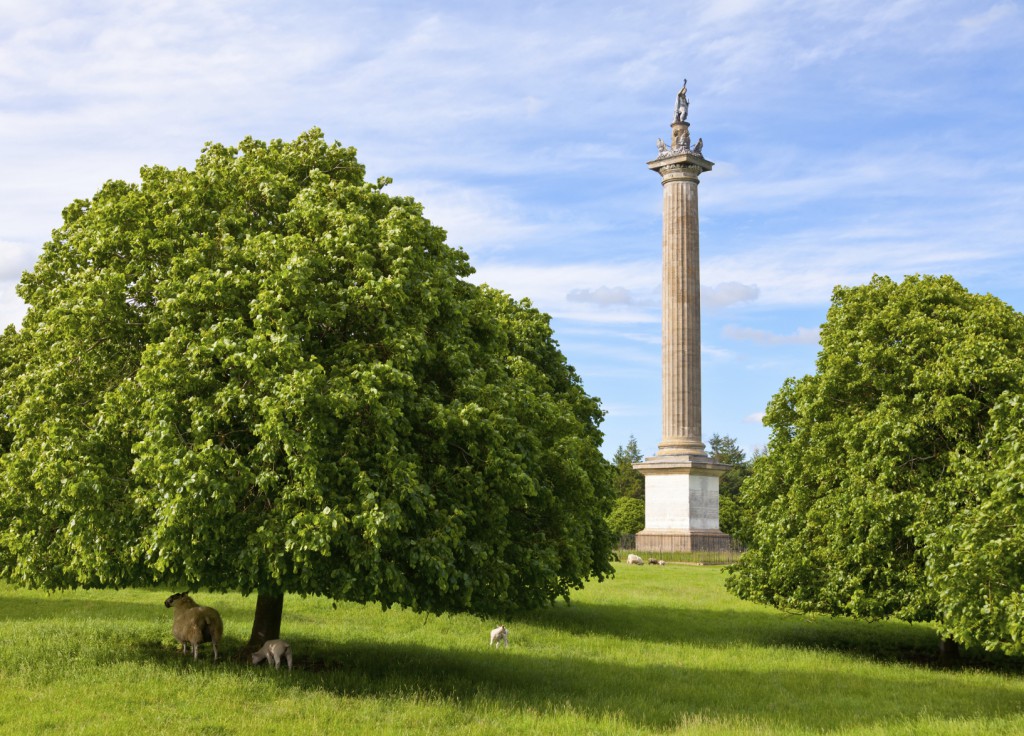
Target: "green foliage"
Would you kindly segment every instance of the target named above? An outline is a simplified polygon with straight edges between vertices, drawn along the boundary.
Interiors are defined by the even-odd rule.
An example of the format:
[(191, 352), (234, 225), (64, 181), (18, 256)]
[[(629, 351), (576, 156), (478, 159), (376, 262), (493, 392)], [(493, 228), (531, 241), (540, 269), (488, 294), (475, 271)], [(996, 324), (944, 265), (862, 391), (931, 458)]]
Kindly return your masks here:
[(633, 464), (643, 461), (643, 456), (637, 444), (636, 438), (632, 434), (625, 446), (619, 446), (613, 457), (613, 485), (616, 497), (625, 498), (644, 499), (644, 480), (642, 474), (633, 468)]
[(625, 446), (619, 446), (612, 459), (612, 484), (616, 498), (606, 521), (616, 538), (628, 534), (635, 534), (644, 528), (645, 516), (644, 479), (641, 473), (633, 468), (633, 464), (642, 461), (643, 457), (634, 436), (630, 436), (629, 440)]
[(716, 433), (712, 435), (708, 441), (709, 454), (716, 461), (730, 465), (730, 469), (719, 479), (719, 528), (726, 533), (734, 536), (740, 529), (740, 515), (739, 496), (742, 483), (751, 473), (751, 468), (744, 451), (740, 448), (736, 439), (728, 435), (722, 436)]
[(1016, 649), (1020, 642), (1022, 586), (1014, 550), (1020, 548), (1012, 520), (1021, 514), (1019, 454), (1010, 449), (1020, 427), (1018, 403), (1024, 378), (1024, 317), (993, 296), (971, 294), (949, 277), (907, 277), (901, 284), (876, 276), (868, 286), (836, 289), (822, 334), (816, 374), (786, 382), (767, 407), (766, 424), (772, 428), (768, 451), (754, 463), (753, 474), (743, 485), (741, 537), (749, 549), (729, 574), (728, 586), (741, 596), (785, 608), (873, 618), (892, 616), (912, 621), (937, 621), (942, 632), (962, 642), (980, 641), (990, 648)]
[(645, 500), (629, 497), (620, 497), (615, 500), (611, 511), (607, 519), (608, 525), (614, 535), (618, 536), (636, 534), (645, 527)]
[(316, 129), (291, 142), (245, 140), (236, 148), (208, 144), (194, 169), (143, 168), (140, 185), (110, 181), (90, 200), (75, 201), (18, 291), (30, 307), (20, 332), (4, 334), (0, 346), (3, 457), (0, 461), (0, 575), (17, 583), (52, 587), (148, 585), (307, 594), (435, 612), (493, 612), (541, 605), (610, 572), (611, 537), (604, 520), (612, 501), (608, 463), (599, 455), (601, 410), (557, 348), (546, 315), (493, 289), (464, 281), (472, 271), (465, 253), (449, 246), (412, 199), (384, 194), (385, 179), (366, 183), (353, 149), (327, 143)]
[(742, 466), (746, 461), (745, 452), (739, 447), (737, 439), (727, 435), (723, 436), (716, 433), (709, 438), (708, 443), (709, 454), (715, 461), (728, 464), (734, 467)]
[(947, 503), (954, 508), (950, 523), (936, 529), (928, 547), (927, 572), (938, 594), (938, 618), (945, 632), (961, 642), (1015, 655), (1024, 654), (1024, 396), (1007, 397), (993, 408), (991, 425), (977, 453), (958, 455), (953, 461), (954, 481)]

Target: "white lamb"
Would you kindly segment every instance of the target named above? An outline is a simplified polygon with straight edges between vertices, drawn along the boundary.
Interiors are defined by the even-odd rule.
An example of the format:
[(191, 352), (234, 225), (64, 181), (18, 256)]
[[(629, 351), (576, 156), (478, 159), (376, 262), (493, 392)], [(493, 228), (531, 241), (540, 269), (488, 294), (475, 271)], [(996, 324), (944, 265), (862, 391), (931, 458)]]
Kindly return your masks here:
[(627, 557), (627, 564), (632, 565), (643, 565), (644, 563), (643, 559), (639, 556), (635, 554), (629, 554)]
[(286, 660), (289, 671), (292, 669), (292, 654), (290, 646), (286, 641), (278, 639), (273, 639), (265, 642), (261, 648), (252, 654), (252, 660), (253, 666), (266, 659), (269, 666), (272, 662), (276, 670), (279, 669), (282, 657)]
[(508, 630), (504, 625), (500, 625), (491, 631), (490, 636), (490, 646), (500, 646), (503, 642), (506, 649), (509, 644), (508, 639)]

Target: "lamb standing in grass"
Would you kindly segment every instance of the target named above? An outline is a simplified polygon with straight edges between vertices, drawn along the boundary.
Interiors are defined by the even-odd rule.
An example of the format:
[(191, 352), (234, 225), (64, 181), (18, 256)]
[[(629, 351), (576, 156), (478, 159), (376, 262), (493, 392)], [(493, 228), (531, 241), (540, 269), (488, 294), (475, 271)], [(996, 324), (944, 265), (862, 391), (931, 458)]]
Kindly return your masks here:
[(635, 554), (629, 554), (627, 557), (627, 564), (632, 565), (643, 565), (644, 563), (643, 559), (639, 556)]
[(218, 646), (223, 634), (223, 624), (219, 613), (213, 608), (198, 605), (186, 592), (173, 594), (165, 602), (165, 607), (174, 608), (172, 635), (182, 646), (182, 652), (186, 654), (191, 643), (194, 660), (198, 660), (198, 647), (200, 643), (211, 642), (214, 661), (218, 658)]
[(269, 666), (272, 662), (276, 670), (279, 668), (282, 657), (286, 660), (289, 672), (292, 670), (292, 654), (290, 646), (286, 641), (278, 639), (273, 639), (265, 642), (261, 648), (252, 654), (252, 664), (255, 665), (266, 659)]
[(491, 631), (490, 636), (490, 646), (500, 646), (503, 642), (505, 648), (508, 649), (508, 630), (504, 625), (500, 625)]

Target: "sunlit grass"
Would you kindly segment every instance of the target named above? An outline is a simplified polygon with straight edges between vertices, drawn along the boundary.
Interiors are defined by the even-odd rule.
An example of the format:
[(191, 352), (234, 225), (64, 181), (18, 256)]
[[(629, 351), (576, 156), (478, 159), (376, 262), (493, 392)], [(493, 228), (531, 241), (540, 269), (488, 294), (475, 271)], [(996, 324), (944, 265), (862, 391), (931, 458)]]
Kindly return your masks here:
[(51, 594), (0, 586), (0, 733), (191, 734), (393, 733), (432, 732), (449, 734), (808, 733), (1024, 733), (1024, 669), (1014, 660), (978, 657), (954, 668), (939, 664), (935, 634), (926, 626), (795, 616), (738, 601), (723, 591), (720, 567), (620, 567), (616, 579), (586, 587), (568, 607), (563, 604), (509, 621), (511, 648), (497, 651), (488, 648), (488, 631), (498, 622), (465, 616), (433, 617), (348, 604), (335, 608), (323, 599), (286, 598), (283, 633), (296, 650), (296, 672), (249, 667), (234, 656), (247, 638), (254, 601), (235, 595), (194, 594), (199, 602), (217, 607), (226, 621), (225, 660), (213, 665), (206, 646), (198, 663), (179, 654), (170, 635), (171, 614), (161, 603), (169, 591), (97, 591)]

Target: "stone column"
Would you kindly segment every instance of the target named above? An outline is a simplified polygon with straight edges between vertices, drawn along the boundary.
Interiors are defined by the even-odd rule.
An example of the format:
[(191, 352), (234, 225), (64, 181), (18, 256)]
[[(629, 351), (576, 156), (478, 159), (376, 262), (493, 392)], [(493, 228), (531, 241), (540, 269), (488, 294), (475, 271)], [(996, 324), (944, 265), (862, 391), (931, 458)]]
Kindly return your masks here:
[(719, 530), (719, 478), (729, 467), (707, 457), (701, 433), (701, 373), (698, 187), (700, 174), (711, 170), (714, 164), (702, 156), (703, 140), (691, 147), (689, 125), (685, 119), (689, 107), (685, 84), (678, 99), (671, 146), (658, 139), (659, 156), (647, 165), (661, 176), (663, 188), (662, 377), (662, 440), (655, 456), (633, 466), (645, 476), (645, 529), (636, 536), (638, 551), (708, 551), (728, 549), (732, 540)]
[(693, 154), (684, 154), (668, 160), (650, 162), (650, 167), (662, 175), (663, 193), (662, 373), (662, 438), (657, 455), (704, 455), (705, 449), (701, 432), (700, 284), (699, 275), (699, 240), (697, 187), (700, 173), (711, 169), (713, 164), (705, 160), (692, 162)]

